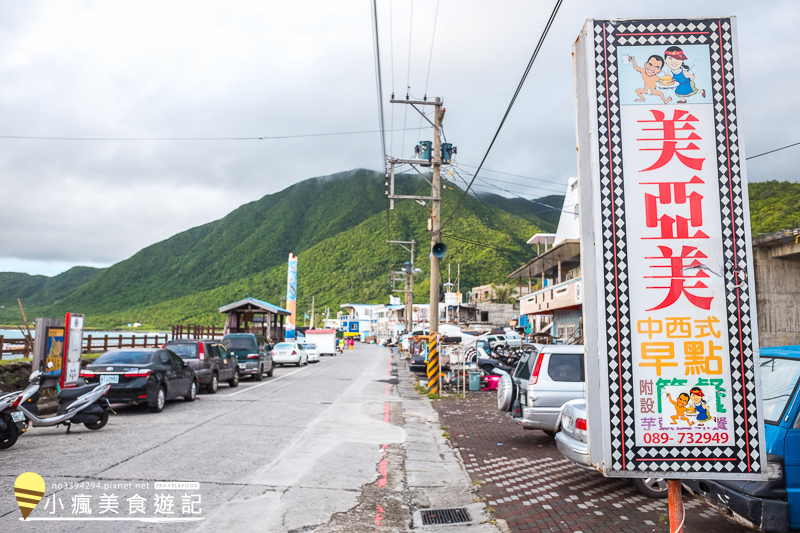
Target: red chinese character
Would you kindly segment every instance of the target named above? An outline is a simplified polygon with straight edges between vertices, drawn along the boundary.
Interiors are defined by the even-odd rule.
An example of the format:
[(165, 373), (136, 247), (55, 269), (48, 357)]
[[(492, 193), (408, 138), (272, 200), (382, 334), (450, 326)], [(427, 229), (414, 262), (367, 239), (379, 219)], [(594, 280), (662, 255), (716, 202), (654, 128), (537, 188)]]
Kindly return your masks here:
[[(693, 235), (689, 235), (688, 227), (690, 223), (692, 227), (702, 226), (703, 222), (701, 201), (703, 196), (696, 192), (687, 195), (686, 189), (688, 185), (705, 184), (699, 177), (695, 176), (688, 182), (646, 182), (641, 185), (658, 185), (658, 195), (645, 193), (645, 202), (646, 226), (650, 228), (660, 227), (661, 233), (660, 237), (645, 237), (646, 239), (659, 238), (664, 239), (709, 238), (704, 232), (698, 231)], [(658, 218), (658, 205), (667, 205), (673, 203), (677, 205), (686, 204), (688, 199), (689, 207), (689, 219), (681, 216), (671, 217), (665, 214)], [(677, 228), (674, 227), (677, 222)]]
[[(685, 110), (674, 109), (672, 119), (665, 119), (666, 115), (662, 111), (651, 109), (655, 120), (640, 120), (639, 123), (660, 123), (662, 127), (650, 128), (643, 128), (643, 131), (663, 131), (663, 138), (641, 138), (636, 141), (654, 141), (662, 143), (660, 148), (640, 148), (640, 151), (661, 151), (659, 159), (651, 166), (640, 172), (648, 171), (660, 168), (666, 165), (673, 157), (677, 157), (684, 165), (694, 170), (702, 170), (702, 165), (705, 158), (693, 158), (680, 152), (694, 151), (700, 148), (690, 141), (702, 139), (694, 132), (695, 128), (690, 122), (697, 122), (698, 119)], [(678, 137), (678, 132), (690, 132), (687, 137)], [(678, 142), (689, 141), (686, 146), (678, 147)]]
[[(671, 248), (664, 246), (658, 246), (663, 256), (647, 257), (645, 259), (659, 260), (668, 259), (668, 265), (655, 265), (650, 268), (666, 268), (670, 270), (669, 275), (657, 276), (645, 276), (646, 278), (659, 279), (670, 279), (670, 286), (646, 287), (650, 289), (669, 289), (667, 296), (659, 305), (646, 311), (651, 311), (665, 308), (671, 306), (683, 295), (695, 306), (709, 311), (713, 297), (706, 297), (691, 293), (688, 289), (708, 289), (707, 285), (698, 280), (694, 285), (685, 285), (688, 280), (694, 278), (709, 278), (708, 274), (702, 269), (703, 265), (698, 259), (707, 258), (707, 256), (693, 246), (682, 246), (680, 256), (674, 256)], [(697, 271), (695, 275), (687, 274), (686, 270)]]

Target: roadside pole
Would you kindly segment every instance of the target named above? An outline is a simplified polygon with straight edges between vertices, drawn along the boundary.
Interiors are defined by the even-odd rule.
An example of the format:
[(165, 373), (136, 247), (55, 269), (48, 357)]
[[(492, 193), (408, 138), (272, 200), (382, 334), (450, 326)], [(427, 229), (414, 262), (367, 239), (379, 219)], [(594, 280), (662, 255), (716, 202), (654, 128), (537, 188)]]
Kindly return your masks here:
[(670, 533), (683, 533), (684, 529), (684, 525), (685, 513), (682, 498), (682, 485), (680, 480), (668, 480), (669, 515), (670, 529)]
[[(438, 96), (435, 100), (433, 151), (433, 160), (431, 214), (431, 235), (430, 300), (429, 320), (430, 325), (429, 332), (432, 338), (438, 342), (438, 331), (439, 319), (438, 315), (439, 295), (440, 260), (433, 252), (434, 247), (441, 241), (440, 211), (441, 197), (441, 176), (440, 176), (442, 160), (440, 132), (442, 119), (442, 109), (441, 100)], [(437, 388), (441, 390), (441, 359), (437, 357), (438, 363), (437, 373), (439, 382)]]

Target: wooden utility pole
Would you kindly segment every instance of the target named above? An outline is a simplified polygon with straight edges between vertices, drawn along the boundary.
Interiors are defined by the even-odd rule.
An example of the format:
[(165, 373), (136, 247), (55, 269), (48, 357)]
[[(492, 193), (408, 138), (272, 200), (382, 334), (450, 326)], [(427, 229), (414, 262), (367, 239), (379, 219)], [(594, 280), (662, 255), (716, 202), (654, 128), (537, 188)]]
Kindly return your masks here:
[[(440, 214), (441, 192), (441, 176), (440, 176), (442, 160), (440, 132), (442, 120), (442, 105), (441, 100), (438, 96), (435, 100), (434, 115), (434, 132), (432, 162), (433, 169), (432, 176), (432, 191), (430, 227), (431, 231), (431, 249), (441, 241), (441, 219)], [(439, 259), (431, 252), (430, 283), (430, 336), (438, 334), (439, 281), (440, 271)]]
[[(404, 289), (405, 297), (405, 329), (407, 334), (413, 331), (413, 289), (414, 263), (415, 251), (414, 253), (415, 240), (407, 241), (397, 241), (389, 240), (387, 243), (400, 245), (405, 250), (409, 252), (411, 256), (410, 263), (410, 268), (404, 269), (405, 279), (405, 285)], [(410, 245), (409, 249), (404, 245)]]

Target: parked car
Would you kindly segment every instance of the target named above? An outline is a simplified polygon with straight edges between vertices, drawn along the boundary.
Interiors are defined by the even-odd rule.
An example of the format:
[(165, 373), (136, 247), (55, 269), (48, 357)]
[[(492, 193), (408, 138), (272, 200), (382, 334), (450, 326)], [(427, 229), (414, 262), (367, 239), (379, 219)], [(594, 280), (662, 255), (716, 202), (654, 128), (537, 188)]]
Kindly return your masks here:
[(522, 336), (517, 333), (518, 332), (513, 331), (509, 331), (505, 333), (505, 341), (508, 347), (513, 348), (522, 348)]
[(274, 370), (274, 363), (265, 337), (248, 333), (233, 333), (224, 336), (221, 341), (222, 345), (232, 357), (236, 357), (240, 376), (250, 376), (257, 381), (261, 381), (265, 373), (269, 377), (273, 376)]
[(186, 362), (195, 370), (199, 384), (204, 387), (207, 392), (213, 394), (217, 392), (220, 380), (228, 383), (230, 387), (237, 387), (239, 383), (239, 370), (236, 358), (228, 354), (226, 348), (217, 341), (202, 339), (198, 340), (186, 339), (170, 340), (161, 347), (172, 351)]
[(539, 353), (533, 350), (522, 355), (512, 374), (503, 373), (497, 392), (498, 408), (520, 422), (524, 429), (539, 429), (554, 436), (560, 426), (561, 407), (568, 401), (585, 397), (584, 376), (584, 345), (544, 345)]
[[(588, 433), (586, 403), (585, 399), (577, 399), (567, 402), (562, 406), (560, 431), (555, 436), (556, 444), (558, 449), (564, 457), (574, 462), (578, 466), (585, 469), (594, 471), (588, 447)], [(637, 490), (644, 495), (655, 498), (664, 498), (668, 496), (668, 487), (665, 477), (653, 477), (651, 478), (631, 478), (631, 482)]]
[(272, 351), (273, 357), (273, 361), (277, 364), (283, 365), (288, 364), (294, 364), (299, 367), (299, 366), (308, 364), (308, 354), (301, 343), (295, 342), (283, 342), (275, 345)]
[(316, 363), (320, 361), (320, 355), (318, 350), (316, 344), (312, 343), (301, 343), (302, 346), (307, 353), (309, 362)]
[(152, 412), (161, 412), (167, 400), (182, 397), (187, 401), (195, 401), (199, 384), (195, 371), (184, 361), (169, 349), (119, 349), (104, 353), (80, 372), (80, 376), (88, 383), (110, 383), (111, 387), (106, 396), (111, 403), (146, 403)]
[(507, 345), (507, 340), (505, 334), (486, 334), (480, 337), (481, 340), (486, 340), (489, 344), (492, 349), (493, 349), (500, 345)]
[(686, 480), (684, 484), (719, 507), (729, 510), (746, 519), (765, 532), (784, 532), (790, 529), (800, 529), (800, 346), (784, 346), (760, 349), (761, 389), (765, 427), (764, 441), (767, 455), (767, 481), (732, 481)]

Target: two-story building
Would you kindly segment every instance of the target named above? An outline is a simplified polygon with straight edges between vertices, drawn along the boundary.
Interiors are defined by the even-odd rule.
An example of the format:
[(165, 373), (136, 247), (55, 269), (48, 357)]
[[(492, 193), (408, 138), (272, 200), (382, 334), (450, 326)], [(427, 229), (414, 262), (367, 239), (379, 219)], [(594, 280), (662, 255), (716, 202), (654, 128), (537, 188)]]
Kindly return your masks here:
[(579, 195), (577, 178), (570, 178), (556, 234), (537, 234), (529, 242), (545, 245), (545, 250), (509, 275), (509, 279), (527, 280), (528, 286), (539, 285), (539, 289), (519, 298), (521, 322), (531, 324), (530, 331), (535, 334), (546, 331), (558, 343), (576, 343), (582, 340), (582, 314), (583, 292), (580, 256), (580, 223), (578, 207)]

